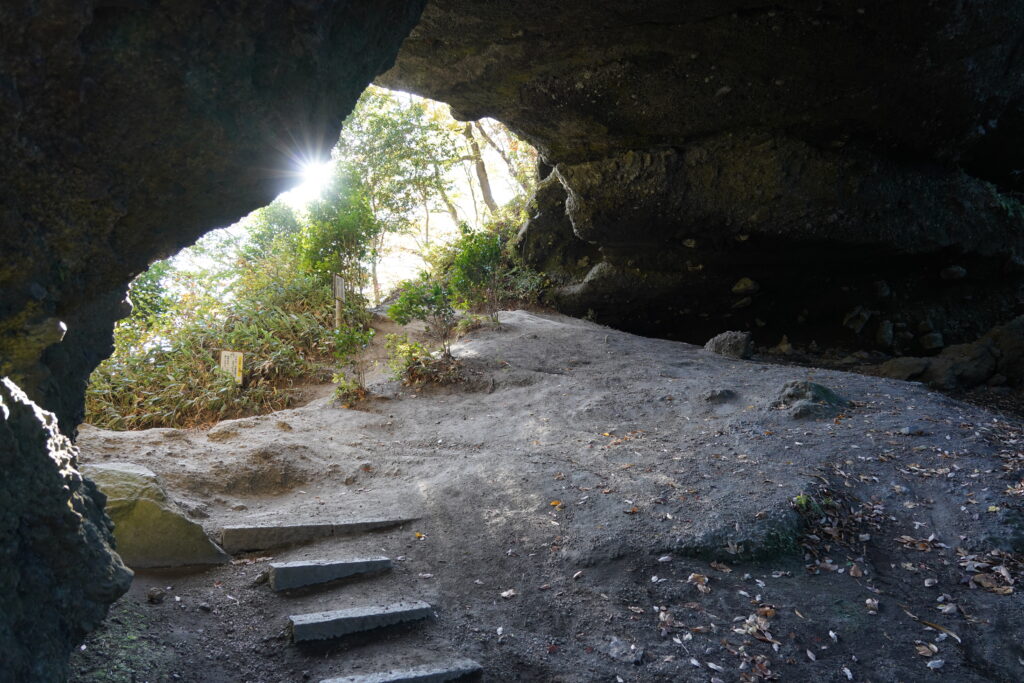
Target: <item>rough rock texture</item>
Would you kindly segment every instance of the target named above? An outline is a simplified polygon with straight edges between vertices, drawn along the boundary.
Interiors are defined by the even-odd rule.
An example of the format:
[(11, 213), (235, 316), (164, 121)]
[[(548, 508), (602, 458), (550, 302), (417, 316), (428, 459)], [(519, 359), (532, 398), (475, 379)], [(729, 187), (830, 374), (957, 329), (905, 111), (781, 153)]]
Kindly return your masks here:
[[(82, 418), (85, 381), (97, 363), (111, 351), (113, 322), (125, 314), (125, 284), (155, 259), (171, 254), (209, 229), (228, 224), (296, 183), (300, 162), (323, 157), (334, 142), (342, 120), (370, 79), (391, 65), (400, 43), (420, 15), (422, 0), (360, 0), (320, 3), (303, 0), (240, 0), (236, 2), (70, 0), (66, 2), (15, 0), (0, 4), (0, 262), (0, 377), (9, 376), (37, 403), (56, 414), (62, 431), (71, 436)], [(128, 573), (110, 551), (101, 495), (78, 475), (69, 455), (55, 472), (45, 449), (61, 454), (71, 447), (58, 436), (43, 434), (30, 408), (20, 407), (0, 428), (0, 459), (16, 461), (3, 474), (0, 591), (0, 648), (5, 676), (13, 666), (14, 680), (59, 680), (68, 649), (102, 618), (107, 605), (125, 589)]]
[(827, 387), (813, 382), (795, 380), (786, 383), (782, 388), (775, 403), (775, 407), (789, 411), (790, 416), (795, 419), (814, 418), (832, 418), (839, 414), (843, 409), (851, 406), (850, 402)]
[[(13, 0), (0, 6), (0, 150), (0, 255), (0, 375), (12, 375), (30, 396), (58, 414), (66, 433), (80, 422), (84, 381), (97, 362), (110, 353), (110, 323), (122, 314), (125, 283), (153, 260), (171, 254), (207, 230), (230, 223), (297, 182), (300, 162), (323, 157), (335, 140), (341, 122), (369, 80), (390, 66), (398, 46), (422, 10), (422, 2), (401, 0), (313, 3), (302, 0), (248, 0), (230, 3), (184, 2), (80, 0), (58, 3)], [(62, 322), (69, 331), (60, 345)]]
[(749, 332), (735, 331), (728, 331), (719, 334), (708, 341), (704, 346), (705, 350), (722, 355), (740, 359), (750, 358), (752, 354), (752, 338)]
[(156, 474), (143, 466), (130, 463), (104, 463), (84, 466), (82, 470), (107, 498), (106, 511), (113, 522), (118, 551), (125, 563), (131, 568), (172, 567), (225, 563), (231, 558), (209, 539), (201, 526), (187, 519), (175, 503), (169, 499)]
[[(1019, 303), (1022, 207), (1014, 193), (1024, 190), (1024, 8), (1011, 0), (987, 3), (917, 0), (902, 3), (793, 0), (767, 5), (746, 0), (553, 3), (432, 0), (392, 70), (378, 80), (448, 102), (461, 117), (498, 117), (535, 144), (554, 172), (541, 186), (522, 234), (523, 254), (561, 285), (554, 295), (560, 309), (637, 331), (701, 341), (725, 329), (749, 328), (761, 343), (774, 343), (785, 333), (793, 342), (829, 342), (918, 353), (974, 338), (1014, 314)], [(732, 288), (745, 277), (760, 284), (755, 292), (738, 293)]]
[(920, 381), (942, 390), (967, 389), (986, 383), (995, 385), (1010, 384), (1018, 385), (1024, 380), (1024, 316), (1020, 316), (1009, 323), (995, 328), (976, 341), (947, 347), (935, 357), (900, 357), (886, 362), (874, 369), (877, 375), (898, 379)]
[(0, 621), (0, 681), (58, 681), (67, 679), (67, 652), (106, 616), (108, 605), (128, 589), (132, 575), (114, 551), (109, 519), (103, 514), (104, 496), (77, 471), (77, 450), (59, 431), (55, 416), (32, 403), (9, 379), (0, 380), (0, 516), (0, 596), (3, 606)]

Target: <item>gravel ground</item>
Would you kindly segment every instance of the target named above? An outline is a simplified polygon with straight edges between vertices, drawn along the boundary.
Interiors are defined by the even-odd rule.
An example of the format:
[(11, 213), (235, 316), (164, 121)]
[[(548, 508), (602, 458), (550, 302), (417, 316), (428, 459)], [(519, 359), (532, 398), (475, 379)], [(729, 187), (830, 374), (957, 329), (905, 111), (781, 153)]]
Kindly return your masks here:
[[(78, 442), (85, 462), (132, 461), (157, 470), (173, 496), (212, 532), (225, 523), (325, 520), (372, 514), (414, 516), (419, 520), (400, 528), (236, 558), (233, 564), (210, 569), (138, 572), (132, 589), (74, 659), (75, 681), (310, 681), (404, 661), (463, 655), (482, 663), (487, 681), (882, 681), (942, 678), (955, 681), (1024, 680), (1019, 581), (1024, 544), (1022, 431), (1015, 419), (902, 382), (831, 370), (725, 358), (684, 343), (647, 339), (558, 315), (503, 312), (501, 329), (479, 330), (456, 346), (467, 379), (458, 385), (412, 389), (377, 379), (372, 398), (350, 410), (321, 398), (301, 408), (221, 424), (208, 431), (162, 429), (124, 434), (84, 428)], [(429, 622), (312, 647), (296, 647), (287, 640), (287, 615), (400, 598), (426, 599), (437, 611)], [(258, 581), (268, 561), (349, 556), (384, 553), (396, 559), (394, 572), (282, 597)], [(778, 401), (790, 381), (820, 383), (850, 402), (814, 407), (810, 417), (796, 418), (793, 406)], [(168, 594), (160, 605), (146, 602), (153, 586)]]

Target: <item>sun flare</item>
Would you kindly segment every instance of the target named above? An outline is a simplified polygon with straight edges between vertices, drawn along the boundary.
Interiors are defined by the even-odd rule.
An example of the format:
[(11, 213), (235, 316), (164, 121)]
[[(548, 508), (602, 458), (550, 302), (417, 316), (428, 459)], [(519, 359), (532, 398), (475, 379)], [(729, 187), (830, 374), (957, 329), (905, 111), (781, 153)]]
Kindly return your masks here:
[(295, 189), (301, 190), (304, 194), (317, 195), (322, 191), (331, 180), (333, 173), (333, 165), (331, 161), (315, 161), (303, 165), (301, 172), (302, 182), (300, 186)]

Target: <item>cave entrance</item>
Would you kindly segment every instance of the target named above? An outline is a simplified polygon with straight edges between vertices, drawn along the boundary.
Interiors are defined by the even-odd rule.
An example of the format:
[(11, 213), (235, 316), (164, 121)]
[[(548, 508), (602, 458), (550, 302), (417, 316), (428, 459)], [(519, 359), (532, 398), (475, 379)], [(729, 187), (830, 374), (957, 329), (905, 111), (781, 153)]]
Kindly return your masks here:
[[(214, 230), (175, 256), (157, 262), (133, 281), (129, 293), (135, 310), (115, 327), (115, 353), (93, 372), (86, 394), (86, 422), (97, 427), (120, 430), (207, 426), (217, 421), (290, 407), (325, 393), (324, 383), (336, 382), (361, 393), (369, 368), (359, 358), (367, 354), (373, 335), (371, 307), (382, 313), (390, 291), (423, 271), (443, 282), (460, 249), (493, 235), (507, 255), (524, 216), (526, 201), (536, 181), (537, 153), (496, 120), (455, 121), (445, 104), (370, 85), (345, 123), (338, 141), (326, 159), (306, 151), (294, 153), (291, 175), (302, 182), (228, 228)], [(237, 374), (223, 372), (219, 362), (223, 353), (242, 354)]]

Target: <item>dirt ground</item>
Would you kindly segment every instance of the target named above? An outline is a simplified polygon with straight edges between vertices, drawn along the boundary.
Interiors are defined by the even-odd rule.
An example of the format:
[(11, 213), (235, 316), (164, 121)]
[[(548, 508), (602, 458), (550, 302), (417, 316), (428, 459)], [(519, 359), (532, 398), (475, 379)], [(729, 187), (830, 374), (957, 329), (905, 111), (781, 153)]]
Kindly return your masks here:
[[(132, 588), (74, 657), (74, 681), (312, 681), (459, 654), (482, 663), (485, 681), (918, 681), (1024, 681), (1024, 629), (1020, 581), (1024, 543), (1024, 432), (1016, 419), (902, 382), (836, 371), (724, 358), (687, 344), (643, 338), (558, 315), (503, 312), (501, 329), (479, 330), (455, 346), (468, 378), (462, 384), (413, 390), (373, 374), (372, 398), (350, 410), (321, 397), (300, 408), (220, 424), (207, 431), (160, 429), (124, 434), (84, 427), (78, 442), (85, 462), (135, 461), (159, 473), (175, 500), (212, 533), (226, 524), (336, 520), (372, 516), (418, 517), (404, 527), (237, 557), (231, 565), (193, 570), (139, 571)], [(306, 648), (288, 642), (287, 615), (396, 600), (424, 599), (436, 609), (430, 621)], [(280, 596), (259, 580), (269, 560), (321, 559), (383, 553), (396, 560), (393, 572)], [(777, 400), (792, 379), (820, 383), (852, 402), (823, 415), (799, 418)], [(160, 605), (146, 602), (153, 586), (167, 592)]]

